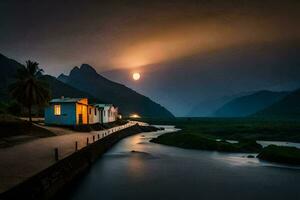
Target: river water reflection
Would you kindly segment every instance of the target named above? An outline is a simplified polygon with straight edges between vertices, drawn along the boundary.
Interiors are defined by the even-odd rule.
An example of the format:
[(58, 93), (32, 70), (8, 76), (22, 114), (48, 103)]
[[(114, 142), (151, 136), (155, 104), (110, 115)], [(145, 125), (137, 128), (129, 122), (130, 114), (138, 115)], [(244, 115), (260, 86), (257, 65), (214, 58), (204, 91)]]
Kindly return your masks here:
[[(237, 154), (221, 153), (209, 151), (189, 150), (150, 143), (149, 140), (164, 132), (154, 132), (138, 134), (124, 139), (117, 144), (92, 166), (88, 173), (84, 176), (73, 186), (66, 199), (82, 200), (87, 199), (160, 199), (164, 200), (169, 199), (244, 199), (300, 199), (300, 168), (274, 164), (266, 162), (262, 162), (255, 158), (247, 158), (247, 154)], [(173, 131), (173, 127), (169, 127), (166, 131)]]

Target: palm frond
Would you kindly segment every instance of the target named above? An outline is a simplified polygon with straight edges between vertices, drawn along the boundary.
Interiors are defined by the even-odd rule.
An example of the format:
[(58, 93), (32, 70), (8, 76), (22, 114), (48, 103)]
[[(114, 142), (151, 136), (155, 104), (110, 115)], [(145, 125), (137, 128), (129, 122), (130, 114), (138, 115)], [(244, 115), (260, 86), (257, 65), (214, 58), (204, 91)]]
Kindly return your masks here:
[(39, 68), (38, 64), (39, 63), (28, 60), (27, 62), (26, 60), (26, 66), (22, 66), (22, 67), (18, 69), (15, 82), (9, 86), (9, 90), (12, 97), (18, 102), (22, 105), (27, 107), (30, 108), (31, 106), (38, 105), (43, 105), (47, 104), (50, 99), (50, 94), (49, 87), (44, 82), (39, 79), (43, 72), (43, 70)]

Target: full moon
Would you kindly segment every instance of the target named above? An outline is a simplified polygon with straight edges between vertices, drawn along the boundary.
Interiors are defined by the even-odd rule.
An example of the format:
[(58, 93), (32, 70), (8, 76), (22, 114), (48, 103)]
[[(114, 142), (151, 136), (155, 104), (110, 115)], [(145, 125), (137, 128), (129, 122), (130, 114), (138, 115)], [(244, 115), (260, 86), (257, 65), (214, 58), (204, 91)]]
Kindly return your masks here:
[(136, 81), (140, 79), (140, 73), (136, 72), (135, 73), (134, 72), (132, 76), (133, 80), (135, 80)]

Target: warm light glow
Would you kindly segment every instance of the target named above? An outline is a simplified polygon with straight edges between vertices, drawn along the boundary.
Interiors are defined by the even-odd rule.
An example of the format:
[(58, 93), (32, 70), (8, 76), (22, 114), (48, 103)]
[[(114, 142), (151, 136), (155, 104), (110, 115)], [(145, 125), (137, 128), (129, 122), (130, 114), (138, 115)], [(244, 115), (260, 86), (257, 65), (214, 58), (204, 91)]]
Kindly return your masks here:
[(140, 73), (136, 72), (135, 73), (134, 72), (132, 76), (133, 80), (135, 80), (136, 81), (140, 79)]
[(78, 103), (76, 103), (76, 124), (87, 124), (88, 122), (88, 107), (87, 105), (83, 105)]
[(137, 114), (132, 114), (131, 113), (130, 118), (142, 118)]
[(61, 115), (61, 105), (54, 105), (54, 115)]

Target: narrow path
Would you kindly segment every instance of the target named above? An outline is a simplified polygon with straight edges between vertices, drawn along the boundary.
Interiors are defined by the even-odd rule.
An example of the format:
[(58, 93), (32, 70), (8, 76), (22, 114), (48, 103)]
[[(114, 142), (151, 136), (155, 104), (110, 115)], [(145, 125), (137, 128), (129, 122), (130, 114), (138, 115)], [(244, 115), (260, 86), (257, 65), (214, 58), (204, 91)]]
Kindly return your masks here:
[[(87, 138), (89, 139), (89, 143), (93, 143), (93, 138), (96, 140), (103, 138), (110, 134), (125, 128), (132, 126), (138, 122), (131, 121), (124, 125), (105, 130), (88, 132), (83, 133), (61, 128), (53, 127), (47, 127), (47, 129), (60, 132), (59, 136), (38, 139), (25, 143), (8, 148), (0, 149), (0, 193), (16, 185), (26, 179), (41, 171), (46, 168), (55, 163), (54, 150), (57, 147), (59, 151), (59, 160), (75, 152), (75, 142), (78, 141), (78, 149), (84, 148), (87, 144)], [(142, 124), (139, 125), (145, 125), (144, 123)]]

